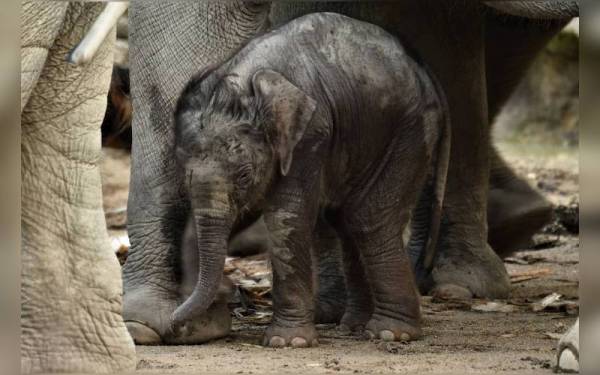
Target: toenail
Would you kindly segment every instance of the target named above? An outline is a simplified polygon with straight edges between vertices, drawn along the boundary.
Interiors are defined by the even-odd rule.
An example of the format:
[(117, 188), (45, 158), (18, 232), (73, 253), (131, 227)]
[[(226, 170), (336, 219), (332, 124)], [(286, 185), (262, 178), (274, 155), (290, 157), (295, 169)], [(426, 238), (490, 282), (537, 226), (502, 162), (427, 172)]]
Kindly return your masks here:
[(371, 340), (375, 338), (375, 334), (371, 331), (370, 330), (366, 330), (364, 331), (364, 335), (367, 339)]
[(274, 347), (284, 347), (285, 345), (285, 341), (283, 337), (278, 336), (274, 336), (270, 339), (269, 344), (269, 346)]
[(579, 371), (579, 366), (578, 359), (570, 349), (566, 348), (560, 354), (558, 362), (558, 368), (563, 371), (569, 371), (574, 372)]
[(379, 334), (380, 338), (385, 341), (394, 341), (395, 337), (394, 333), (392, 331), (386, 330), (382, 330)]
[(308, 345), (308, 341), (301, 337), (296, 337), (291, 340), (291, 346), (295, 348), (307, 347)]
[(319, 344), (319, 343), (318, 339), (313, 339), (311, 342), (311, 346), (314, 347), (318, 346)]
[(411, 338), (409, 334), (407, 333), (402, 333), (400, 336), (401, 341), (409, 341)]

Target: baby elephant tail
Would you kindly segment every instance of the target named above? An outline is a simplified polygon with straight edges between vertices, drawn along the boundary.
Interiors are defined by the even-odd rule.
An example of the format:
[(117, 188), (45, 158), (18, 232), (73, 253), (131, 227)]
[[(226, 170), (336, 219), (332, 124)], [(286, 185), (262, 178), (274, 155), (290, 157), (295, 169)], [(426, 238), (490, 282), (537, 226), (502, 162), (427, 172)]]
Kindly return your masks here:
[(438, 100), (437, 106), (441, 112), (434, 117), (435, 125), (440, 131), (436, 152), (436, 161), (430, 178), (424, 188), (417, 204), (412, 214), (411, 225), (411, 235), (407, 248), (412, 264), (417, 283), (423, 288), (433, 267), (435, 259), (442, 218), (443, 201), (445, 193), (450, 154), (451, 140), (451, 125), (449, 109), (444, 93), (440, 85), (435, 79), (431, 71), (427, 71), (429, 78), (433, 80)]
[(433, 191), (430, 227), (427, 243), (425, 247), (423, 259), (423, 268), (429, 273), (433, 266), (433, 261), (435, 256), (442, 218), (443, 202), (446, 186), (449, 163), (451, 142), (451, 126), (448, 106), (444, 95), (440, 94), (440, 98), (443, 103), (443, 107), (442, 132), (439, 140), (437, 152), (437, 159), (434, 174), (435, 181), (433, 187)]

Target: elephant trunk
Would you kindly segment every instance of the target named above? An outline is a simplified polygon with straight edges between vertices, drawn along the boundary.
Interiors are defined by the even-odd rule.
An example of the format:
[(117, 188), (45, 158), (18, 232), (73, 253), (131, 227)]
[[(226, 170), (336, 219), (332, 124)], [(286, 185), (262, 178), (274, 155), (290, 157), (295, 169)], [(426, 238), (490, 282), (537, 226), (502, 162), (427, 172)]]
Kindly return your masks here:
[(171, 318), (171, 324), (174, 329), (182, 325), (187, 321), (196, 318), (206, 311), (215, 299), (222, 277), (227, 250), (227, 245), (232, 226), (230, 209), (221, 207), (217, 209), (213, 208), (193, 208), (193, 218), (197, 236), (198, 266), (198, 280), (191, 295), (176, 309)]

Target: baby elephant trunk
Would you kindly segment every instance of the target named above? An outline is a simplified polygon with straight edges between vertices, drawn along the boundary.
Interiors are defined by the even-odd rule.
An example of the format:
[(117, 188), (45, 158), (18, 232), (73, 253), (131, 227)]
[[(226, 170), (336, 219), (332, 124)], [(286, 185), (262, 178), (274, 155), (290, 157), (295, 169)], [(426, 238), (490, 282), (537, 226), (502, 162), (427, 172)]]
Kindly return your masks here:
[(222, 277), (227, 250), (227, 245), (231, 230), (231, 219), (230, 210), (223, 208), (216, 209), (212, 208), (193, 208), (193, 218), (196, 231), (198, 255), (198, 280), (191, 295), (176, 309), (171, 318), (172, 329), (176, 329), (181, 326), (187, 321), (197, 318), (205, 312), (215, 299)]

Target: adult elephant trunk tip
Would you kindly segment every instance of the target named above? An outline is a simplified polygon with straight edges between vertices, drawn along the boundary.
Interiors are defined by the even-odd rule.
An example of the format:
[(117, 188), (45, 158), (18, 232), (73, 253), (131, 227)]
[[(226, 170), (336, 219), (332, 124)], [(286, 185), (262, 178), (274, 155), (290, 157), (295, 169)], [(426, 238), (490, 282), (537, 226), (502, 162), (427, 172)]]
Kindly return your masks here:
[(227, 244), (231, 229), (231, 217), (229, 210), (201, 209), (194, 209), (193, 217), (196, 230), (198, 249), (198, 280), (191, 294), (174, 312), (171, 317), (171, 329), (175, 332), (188, 321), (199, 317), (208, 309), (216, 297), (222, 277), (227, 251)]

